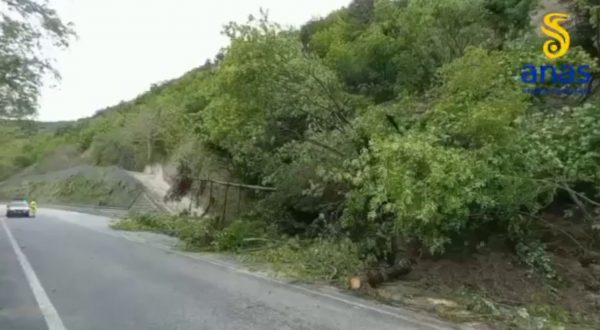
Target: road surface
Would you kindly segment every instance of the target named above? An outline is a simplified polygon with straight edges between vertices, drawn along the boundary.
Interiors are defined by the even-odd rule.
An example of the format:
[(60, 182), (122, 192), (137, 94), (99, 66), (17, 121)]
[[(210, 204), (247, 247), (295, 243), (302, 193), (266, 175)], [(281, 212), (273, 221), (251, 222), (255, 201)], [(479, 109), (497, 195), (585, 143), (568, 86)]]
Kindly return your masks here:
[(0, 330), (61, 330), (230, 329), (345, 329), (449, 329), (447, 324), (417, 314), (349, 296), (332, 289), (303, 286), (283, 282), (247, 271), (238, 265), (215, 256), (185, 253), (172, 249), (173, 239), (157, 235), (114, 231), (109, 228), (107, 218), (57, 210), (41, 209), (36, 219), (7, 219), (0, 216)]

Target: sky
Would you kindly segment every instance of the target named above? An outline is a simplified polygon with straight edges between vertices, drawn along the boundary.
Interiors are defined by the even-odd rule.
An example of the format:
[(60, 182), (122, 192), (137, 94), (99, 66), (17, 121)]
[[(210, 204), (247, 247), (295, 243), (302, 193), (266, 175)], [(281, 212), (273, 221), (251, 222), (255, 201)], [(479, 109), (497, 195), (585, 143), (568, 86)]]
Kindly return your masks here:
[(213, 1), (185, 0), (49, 0), (51, 7), (57, 10), (64, 21), (72, 22), (78, 37), (66, 51), (50, 52), (56, 60), (55, 65), (63, 78), (59, 81), (45, 86), (41, 95), (38, 119), (46, 121), (72, 120), (93, 115), (96, 111), (136, 97), (149, 89), (151, 84), (178, 77), (190, 70), (203, 64), (205, 60), (213, 57), (229, 41), (221, 33), (223, 25), (231, 21), (245, 22), (250, 14), (258, 15), (260, 8), (268, 9), (270, 20), (285, 25), (299, 26), (312, 18), (325, 16), (331, 11), (348, 5), (351, 0), (219, 0)]

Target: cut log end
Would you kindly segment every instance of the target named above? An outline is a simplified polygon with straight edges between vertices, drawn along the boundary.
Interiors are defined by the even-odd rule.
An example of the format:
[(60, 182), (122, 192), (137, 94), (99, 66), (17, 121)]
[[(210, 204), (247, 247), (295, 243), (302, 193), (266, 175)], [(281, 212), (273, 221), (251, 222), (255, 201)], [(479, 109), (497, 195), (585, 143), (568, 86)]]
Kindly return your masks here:
[(355, 290), (364, 289), (368, 287), (371, 288), (375, 288), (385, 282), (389, 282), (409, 273), (411, 271), (414, 261), (407, 259), (403, 259), (395, 265), (391, 267), (376, 269), (367, 272), (366, 276), (353, 276), (349, 278), (348, 283), (350, 289)]
[(365, 281), (363, 277), (359, 276), (354, 276), (349, 278), (349, 285), (350, 289), (354, 290), (358, 290), (362, 288), (364, 285)]

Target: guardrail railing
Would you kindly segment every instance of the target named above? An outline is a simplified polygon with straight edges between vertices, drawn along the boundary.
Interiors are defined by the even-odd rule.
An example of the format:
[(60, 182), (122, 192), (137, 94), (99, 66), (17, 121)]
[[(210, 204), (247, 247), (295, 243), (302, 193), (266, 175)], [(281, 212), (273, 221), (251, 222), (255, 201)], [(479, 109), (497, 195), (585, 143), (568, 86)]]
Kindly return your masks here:
[[(129, 209), (125, 207), (105, 206), (94, 205), (90, 205), (75, 203), (69, 203), (55, 202), (51, 203), (45, 202), (38, 203), (38, 207), (43, 208), (51, 208), (78, 212), (91, 214), (95, 215), (110, 216), (123, 216), (129, 213)], [(9, 201), (0, 201), (0, 205), (4, 205), (9, 203)]]

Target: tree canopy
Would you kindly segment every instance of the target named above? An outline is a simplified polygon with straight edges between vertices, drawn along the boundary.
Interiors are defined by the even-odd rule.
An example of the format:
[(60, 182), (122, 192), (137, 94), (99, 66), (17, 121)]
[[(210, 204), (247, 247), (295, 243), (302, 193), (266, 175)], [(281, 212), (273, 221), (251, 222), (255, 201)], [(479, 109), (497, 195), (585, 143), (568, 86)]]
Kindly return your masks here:
[[(219, 157), (240, 181), (277, 187), (276, 193), (257, 197), (257, 209), (268, 209), (264, 217), (282, 232), (291, 235), (347, 237), (359, 243), (361, 255), (382, 258), (395, 253), (394, 240), (418, 241), (433, 254), (482, 242), (492, 233), (508, 235), (514, 244), (532, 241), (532, 224), (544, 210), (570, 196), (562, 208), (583, 208), (589, 228), (598, 224), (594, 212), (599, 184), (599, 101), (596, 84), (591, 83), (591, 93), (585, 97), (524, 94), (519, 72), (524, 63), (545, 64), (537, 22), (531, 22), (536, 0), (355, 0), (348, 6), (296, 29), (281, 27), (262, 15), (243, 24), (231, 23), (223, 29), (231, 43), (214, 58), (176, 80), (157, 85), (134, 100), (101, 111), (93, 118), (84, 120), (54, 133), (58, 142), (77, 144), (82, 153), (91, 154), (93, 163), (139, 169), (148, 164), (180, 158), (186, 160), (186, 175), (197, 172), (201, 157)], [(563, 62), (587, 64), (594, 78), (598, 73), (597, 7), (591, 0), (572, 3), (575, 41)], [(60, 27), (54, 35), (63, 36), (68, 32)]]
[(0, 118), (21, 118), (35, 114), (37, 110), (37, 103), (41, 87), (47, 77), (58, 78), (59, 74), (53, 67), (52, 58), (48, 56), (48, 50), (53, 47), (64, 48), (68, 46), (70, 40), (74, 33), (70, 26), (62, 22), (55, 10), (49, 7), (46, 1), (26, 0), (1, 0), (0, 5)]

